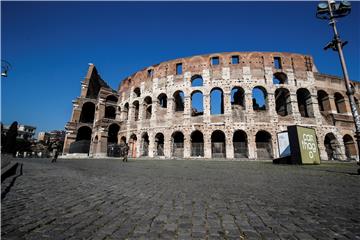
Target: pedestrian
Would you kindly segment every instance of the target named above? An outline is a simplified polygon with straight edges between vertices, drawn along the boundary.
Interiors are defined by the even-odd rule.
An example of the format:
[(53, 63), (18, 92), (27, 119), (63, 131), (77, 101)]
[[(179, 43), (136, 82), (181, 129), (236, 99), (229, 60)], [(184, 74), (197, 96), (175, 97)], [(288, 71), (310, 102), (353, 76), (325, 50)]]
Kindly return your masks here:
[(55, 146), (53, 149), (53, 158), (51, 162), (53, 163), (56, 162), (58, 155), (58, 148), (56, 143)]
[(124, 154), (123, 158), (123, 162), (127, 162), (127, 160), (129, 148), (127, 143), (125, 143), (125, 145), (123, 149), (123, 154)]

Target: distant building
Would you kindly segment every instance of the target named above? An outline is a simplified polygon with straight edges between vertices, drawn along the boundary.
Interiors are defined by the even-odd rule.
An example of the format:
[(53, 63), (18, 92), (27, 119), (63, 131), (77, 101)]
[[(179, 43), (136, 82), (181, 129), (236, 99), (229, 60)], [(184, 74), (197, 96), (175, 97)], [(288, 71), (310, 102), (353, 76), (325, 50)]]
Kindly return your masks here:
[(45, 132), (39, 132), (38, 135), (38, 141), (44, 141), (42, 142), (47, 143), (49, 140), (49, 133)]
[(42, 141), (46, 144), (56, 142), (64, 142), (65, 136), (65, 131), (63, 130), (53, 130), (49, 132), (39, 132), (38, 137), (38, 141)]
[[(22, 139), (33, 140), (35, 135), (36, 129), (36, 127), (28, 125), (19, 124), (18, 127), (18, 133), (17, 137), (18, 139)], [(4, 126), (3, 130), (5, 134), (6, 134), (10, 127), (9, 125), (4, 125)]]

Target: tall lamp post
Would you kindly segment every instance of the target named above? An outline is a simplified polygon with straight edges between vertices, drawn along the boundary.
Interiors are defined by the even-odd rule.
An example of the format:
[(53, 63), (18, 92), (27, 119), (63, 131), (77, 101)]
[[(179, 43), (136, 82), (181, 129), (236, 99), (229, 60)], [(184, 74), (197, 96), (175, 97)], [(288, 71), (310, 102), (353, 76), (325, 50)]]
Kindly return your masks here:
[[(343, 52), (342, 48), (347, 44), (347, 41), (343, 42), (340, 38), (336, 25), (336, 18), (343, 17), (351, 13), (351, 4), (347, 1), (341, 1), (340, 3), (336, 3), (335, 0), (328, 0), (327, 2), (323, 2), (318, 4), (317, 10), (316, 17), (320, 19), (329, 20), (329, 25), (331, 25), (333, 29), (334, 35), (333, 40), (327, 44), (324, 48), (324, 50), (331, 49), (338, 52), (342, 68), (347, 93), (350, 102), (352, 114), (354, 119), (355, 127), (355, 137), (357, 142), (359, 159), (360, 161), (360, 118), (355, 101), (354, 96), (354, 89), (351, 85), (350, 82)], [(360, 169), (358, 169), (358, 174), (360, 174)], [(360, 162), (357, 163), (360, 165)]]

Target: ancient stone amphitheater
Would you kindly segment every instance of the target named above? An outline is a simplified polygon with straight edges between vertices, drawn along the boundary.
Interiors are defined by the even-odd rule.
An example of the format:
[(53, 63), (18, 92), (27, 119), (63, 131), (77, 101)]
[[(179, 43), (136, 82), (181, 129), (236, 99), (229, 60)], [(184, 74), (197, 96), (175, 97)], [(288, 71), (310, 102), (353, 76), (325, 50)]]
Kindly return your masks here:
[[(277, 138), (277, 133), (285, 131), (289, 125), (296, 125), (308, 126), (316, 129), (321, 160), (338, 159), (342, 160), (356, 158), (357, 149), (354, 143), (354, 125), (343, 80), (335, 76), (319, 73), (311, 56), (290, 53), (272, 52), (228, 52), (182, 58), (164, 62), (145, 68), (122, 80), (117, 91), (110, 88), (100, 76), (94, 65), (90, 64), (87, 74), (81, 85), (81, 94), (73, 103), (73, 110), (71, 118), (66, 127), (67, 132), (63, 152), (66, 157), (95, 157), (118, 156), (117, 147), (126, 141), (130, 146), (129, 157), (205, 159), (217, 158), (238, 159), (270, 159), (279, 156)], [(356, 92), (356, 103), (359, 98), (359, 83), (351, 82)]]

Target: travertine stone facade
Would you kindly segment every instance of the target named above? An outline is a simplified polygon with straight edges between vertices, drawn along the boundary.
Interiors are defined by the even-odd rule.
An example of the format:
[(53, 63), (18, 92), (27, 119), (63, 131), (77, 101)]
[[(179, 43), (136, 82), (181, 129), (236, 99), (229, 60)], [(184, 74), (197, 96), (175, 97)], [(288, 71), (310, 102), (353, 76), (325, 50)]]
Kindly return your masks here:
[[(95, 157), (103, 157), (109, 155), (109, 146), (123, 142), (129, 143), (130, 148), (129, 155), (136, 158), (143, 156), (162, 158), (180, 157), (187, 158), (243, 158), (256, 159), (278, 157), (277, 133), (285, 131), (287, 126), (296, 124), (311, 127), (316, 129), (321, 156), (322, 160), (353, 158), (358, 154), (354, 141), (354, 126), (345, 87), (341, 78), (319, 73), (314, 65), (312, 57), (306, 55), (275, 52), (229, 52), (183, 58), (165, 62), (151, 66), (135, 73), (122, 81), (117, 91), (113, 90), (101, 79), (94, 65), (90, 65), (87, 75), (82, 83), (81, 95), (73, 103), (73, 111), (70, 122), (66, 125), (67, 132), (63, 154), (88, 155)], [(360, 96), (358, 93), (359, 83), (353, 82), (357, 100)], [(200, 94), (201, 98), (193, 99), (194, 93)], [(220, 107), (215, 109), (220, 102)]]

